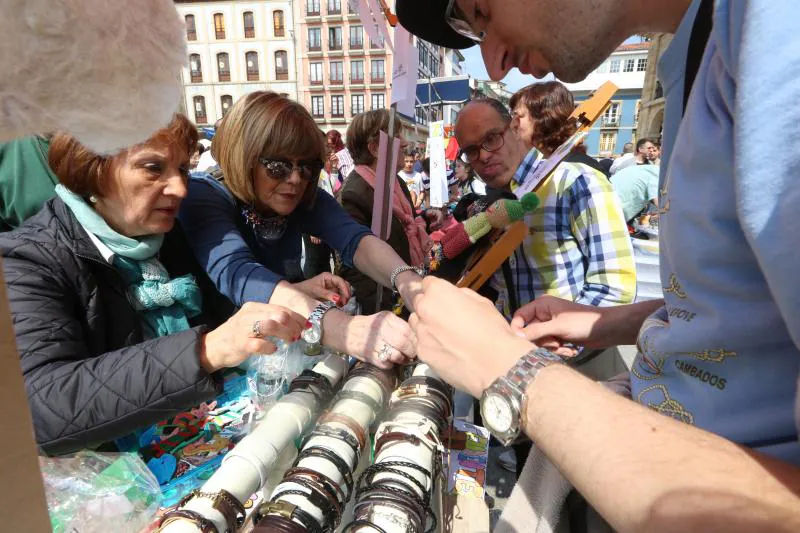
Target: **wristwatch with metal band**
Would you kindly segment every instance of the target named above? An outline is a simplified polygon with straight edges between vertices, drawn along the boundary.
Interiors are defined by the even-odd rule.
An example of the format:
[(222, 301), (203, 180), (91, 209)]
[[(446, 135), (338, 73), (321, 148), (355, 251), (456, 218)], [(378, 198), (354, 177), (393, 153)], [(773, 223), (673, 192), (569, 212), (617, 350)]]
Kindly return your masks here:
[(520, 358), (507, 374), (496, 379), (482, 394), (480, 404), (483, 421), (490, 433), (505, 446), (511, 444), (519, 435), (522, 426), (521, 421), (525, 415), (526, 396), (525, 392), (529, 385), (534, 381), (539, 370), (551, 364), (559, 363), (563, 364), (563, 360), (556, 354), (543, 348), (536, 348)]
[(308, 320), (311, 325), (308, 329), (303, 330), (301, 336), (306, 345), (304, 352), (306, 355), (315, 356), (322, 353), (322, 347), (321, 342), (323, 335), (322, 321), (325, 313), (337, 305), (331, 301), (326, 301), (318, 304), (309, 316)]

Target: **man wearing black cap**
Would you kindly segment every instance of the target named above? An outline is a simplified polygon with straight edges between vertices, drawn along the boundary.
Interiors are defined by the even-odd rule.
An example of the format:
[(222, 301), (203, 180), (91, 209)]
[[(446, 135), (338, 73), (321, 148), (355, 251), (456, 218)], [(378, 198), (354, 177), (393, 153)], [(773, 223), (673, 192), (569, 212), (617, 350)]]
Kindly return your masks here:
[[(596, 309), (544, 296), (519, 310), (509, 329), (498, 320), (495, 333), (488, 331), (489, 311), (479, 318), (481, 336), (493, 339), (522, 337), (551, 349), (573, 344), (595, 347), (636, 343), (639, 349), (628, 382), (633, 403), (614, 400), (598, 386), (576, 395), (579, 376), (569, 369), (529, 371), (523, 410), (510, 407), (502, 421), (524, 421), (524, 431), (617, 531), (800, 531), (800, 470), (800, 407), (797, 391), (800, 368), (800, 255), (794, 253), (800, 220), (793, 214), (797, 196), (793, 178), (800, 167), (800, 34), (796, 30), (797, 0), (397, 0), (397, 15), (409, 31), (435, 43), (462, 48), (479, 43), (490, 77), (499, 81), (514, 67), (540, 77), (550, 72), (566, 82), (578, 82), (598, 66), (626, 37), (647, 32), (675, 33), (657, 68), (666, 99), (659, 192), (663, 301)], [(469, 361), (478, 362), (481, 373), (472, 393), (490, 398), (500, 414), (501, 394), (487, 396), (522, 363), (541, 365), (543, 357), (514, 352), (497, 365), (502, 350), (478, 346), (463, 318), (455, 335), (432, 314), (410, 317), (420, 342), (417, 355), (447, 380), (468, 380)], [(467, 297), (428, 281), (414, 306), (419, 310), (441, 300), (446, 309), (466, 309)], [(681, 422), (666, 432), (644, 407)], [(516, 521), (531, 532), (533, 517)], [(714, 476), (734, 474), (728, 482)], [(591, 427), (605, 416), (604, 425)]]

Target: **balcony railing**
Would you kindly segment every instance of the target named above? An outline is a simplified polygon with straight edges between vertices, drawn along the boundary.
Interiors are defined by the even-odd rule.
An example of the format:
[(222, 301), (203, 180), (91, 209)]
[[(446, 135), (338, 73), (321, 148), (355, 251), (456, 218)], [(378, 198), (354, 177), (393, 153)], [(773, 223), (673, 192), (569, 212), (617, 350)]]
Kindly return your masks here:
[(342, 43), (340, 42), (333, 42), (329, 43), (329, 50), (342, 50)]
[(310, 52), (317, 52), (321, 51), (321, 45), (313, 43), (311, 43), (310, 45), (309, 43), (308, 50)]
[(370, 78), (371, 83), (381, 83), (381, 84), (385, 82), (385, 77), (383, 74), (377, 75), (373, 74)]
[(283, 26), (279, 26), (274, 28), (274, 32), (276, 37), (284, 37), (285, 35), (285, 27)]
[(615, 127), (619, 126), (619, 118), (617, 117), (602, 117), (601, 121), (601, 125), (604, 127)]
[(349, 43), (349, 46), (351, 50), (358, 50), (363, 49), (363, 41), (355, 41), (355, 43), (352, 39)]
[(221, 71), (223, 70), (219, 71), (219, 81), (222, 82), (228, 82), (231, 80), (230, 76), (230, 72), (229, 70)]
[(323, 80), (321, 79), (312, 79), (311, 81), (310, 79), (310, 84), (319, 86), (323, 85)]
[(215, 36), (217, 40), (223, 40), (227, 37), (226, 36), (224, 28), (223, 30), (215, 30)]
[(343, 77), (339, 76), (341, 77), (331, 77), (330, 79), (330, 83), (334, 85), (339, 85), (343, 84)]
[(364, 79), (363, 75), (351, 75), (350, 78), (351, 83), (356, 84), (362, 84), (364, 83)]
[(190, 79), (191, 83), (202, 83), (203, 80), (202, 73), (191, 73), (190, 75)]
[(197, 39), (197, 35), (196, 30), (187, 30), (187, 40), (190, 41), (196, 41)]
[(199, 124), (203, 124), (207, 123), (207, 118), (206, 114), (196, 114), (195, 118), (197, 123)]
[(259, 81), (259, 74), (258, 70), (248, 70), (247, 73), (247, 80), (250, 81)]
[(318, 7), (316, 10), (307, 10), (307, 16), (313, 17), (317, 17), (320, 16), (320, 11)]
[(244, 34), (245, 38), (255, 38), (255, 31), (254, 27), (245, 27), (244, 30)]
[(333, 111), (331, 115), (332, 118), (344, 118), (344, 112), (342, 111)]
[(284, 81), (288, 80), (288, 71), (278, 71), (280, 72), (276, 72), (276, 80), (280, 81)]

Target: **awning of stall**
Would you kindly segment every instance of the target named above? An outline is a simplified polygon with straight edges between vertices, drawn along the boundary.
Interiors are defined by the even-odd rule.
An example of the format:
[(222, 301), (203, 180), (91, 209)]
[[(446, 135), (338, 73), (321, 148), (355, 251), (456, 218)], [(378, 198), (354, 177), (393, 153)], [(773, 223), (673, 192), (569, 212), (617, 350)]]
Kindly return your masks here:
[(446, 105), (461, 104), (466, 102), (470, 99), (471, 95), (470, 81), (468, 76), (453, 76), (418, 80), (416, 90), (417, 104), (424, 106), (429, 104), (438, 105)]

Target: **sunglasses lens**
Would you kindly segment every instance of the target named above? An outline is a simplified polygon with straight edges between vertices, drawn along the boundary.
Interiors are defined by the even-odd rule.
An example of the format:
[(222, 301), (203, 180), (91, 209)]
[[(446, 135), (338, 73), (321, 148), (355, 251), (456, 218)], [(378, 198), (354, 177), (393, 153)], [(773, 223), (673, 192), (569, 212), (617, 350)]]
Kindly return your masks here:
[(282, 181), (287, 179), (290, 175), (292, 171), (292, 165), (286, 161), (274, 160), (264, 160), (264, 166), (267, 173), (271, 178)]

